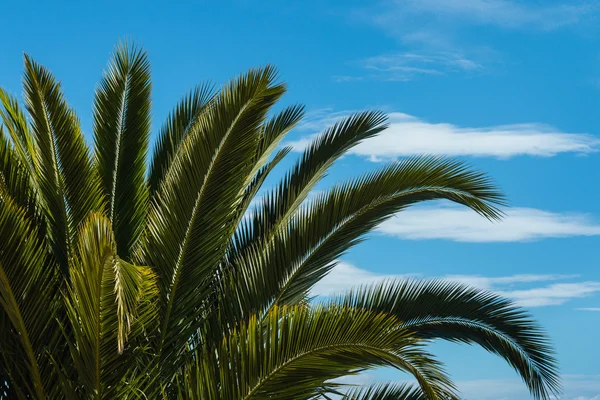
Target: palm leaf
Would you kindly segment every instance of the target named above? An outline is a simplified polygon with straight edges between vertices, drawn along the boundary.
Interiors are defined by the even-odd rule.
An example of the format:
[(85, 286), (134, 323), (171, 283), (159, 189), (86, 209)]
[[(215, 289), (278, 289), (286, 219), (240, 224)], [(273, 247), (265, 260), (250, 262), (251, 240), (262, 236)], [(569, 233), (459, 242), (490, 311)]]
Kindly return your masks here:
[[(311, 288), (333, 268), (337, 259), (380, 223), (402, 209), (417, 202), (436, 199), (448, 199), (467, 206), (489, 218), (498, 218), (500, 213), (494, 204), (502, 204), (502, 197), (486, 176), (471, 170), (462, 163), (435, 157), (410, 159), (390, 165), (351, 181), (336, 185), (328, 191), (318, 196), (292, 218), (286, 229), (275, 235), (269, 247), (259, 243), (246, 251), (243, 257), (233, 258), (232, 263), (236, 266), (231, 273), (230, 283), (225, 285), (224, 292), (233, 284), (235, 294), (224, 295), (224, 303), (238, 305), (240, 313), (259, 312), (273, 304), (293, 304), (307, 296)], [(235, 307), (229, 306), (229, 311), (235, 314)], [(242, 231), (240, 236), (252, 235)]]
[[(453, 388), (438, 363), (429, 356), (412, 336), (399, 327), (399, 321), (393, 317), (350, 308), (330, 307), (319, 307), (312, 309), (302, 307), (276, 308), (269, 313), (264, 324), (256, 314), (225, 338), (214, 354), (210, 352), (204, 352), (198, 366), (191, 371), (193, 384), (185, 386), (189, 389), (199, 387), (204, 398), (217, 398), (210, 394), (218, 393), (220, 398), (255, 399), (310, 399), (320, 392), (327, 381), (377, 366), (391, 366), (414, 375), (424, 392), (432, 399), (440, 399), (454, 392)], [(218, 376), (206, 371), (214, 370), (216, 365), (219, 372)], [(195, 393), (191, 398), (199, 398), (200, 393)]]
[(143, 282), (150, 279), (150, 287), (155, 278), (143, 268), (132, 265), (118, 258), (114, 236), (108, 219), (98, 214), (92, 214), (80, 230), (77, 249), (77, 256), (73, 259), (71, 269), (72, 283), (68, 291), (67, 309), (74, 340), (71, 346), (71, 356), (78, 373), (83, 392), (100, 399), (121, 398), (128, 389), (122, 380), (127, 376), (133, 357), (126, 357), (123, 353), (135, 349), (125, 349), (128, 335), (134, 322), (141, 324), (149, 323), (147, 316), (140, 320), (137, 310), (141, 295), (147, 292), (148, 283)]
[(60, 90), (60, 86), (46, 69), (25, 56), (25, 91), (28, 110), (32, 118), (32, 130), (36, 139), (37, 149), (37, 178), (45, 203), (47, 223), (55, 257), (65, 272), (68, 267), (68, 253), (77, 228), (86, 218), (89, 213), (101, 209), (103, 200), (98, 179), (93, 168), (78, 120), (73, 111), (67, 105)]
[(344, 399), (351, 400), (428, 400), (428, 397), (423, 392), (420, 387), (414, 385), (403, 383), (389, 383), (387, 384), (378, 384), (356, 388), (348, 392), (344, 397)]
[(150, 168), (149, 179), (150, 190), (154, 194), (158, 189), (159, 185), (162, 183), (168, 171), (174, 157), (182, 142), (193, 128), (201, 113), (203, 113), (214, 97), (214, 91), (212, 85), (206, 84), (195, 88), (182, 99), (171, 113), (159, 133)]
[(504, 358), (521, 376), (535, 399), (550, 399), (560, 393), (560, 383), (552, 348), (545, 334), (526, 312), (496, 294), (467, 287), (461, 284), (443, 281), (413, 281), (395, 282), (394, 281), (355, 290), (331, 303), (351, 307), (392, 314), (405, 322), (401, 325), (422, 339), (439, 339), (479, 345), (485, 349)]
[[(45, 398), (48, 377), (44, 373), (43, 348), (51, 345), (46, 334), (54, 322), (53, 309), (56, 281), (53, 268), (47, 268), (45, 250), (39, 240), (35, 230), (27, 220), (24, 211), (16, 206), (12, 201), (5, 199), (0, 208), (0, 237), (2, 245), (0, 249), (0, 300), (2, 328), (2, 344), (0, 352), (5, 365), (7, 361), (12, 363), (11, 377), (16, 380), (8, 381), (14, 386), (21, 386), (24, 392), (41, 399)], [(25, 362), (15, 362), (19, 359), (26, 360)]]
[(28, 215), (34, 215), (36, 210), (34, 196), (34, 191), (32, 187), (32, 181), (31, 171), (21, 162), (15, 149), (4, 133), (4, 129), (0, 125), (0, 202), (9, 200), (14, 202), (23, 209), (28, 211)]
[(149, 221), (146, 242), (142, 249), (140, 258), (144, 264), (155, 267), (160, 279), (162, 318), (160, 347), (164, 357), (176, 355), (183, 350), (184, 345), (196, 328), (192, 323), (197, 319), (200, 305), (205, 301), (211, 283), (210, 279), (217, 270), (230, 237), (226, 225), (234, 216), (253, 165), (251, 161), (256, 151), (261, 126), (269, 109), (283, 93), (284, 86), (273, 84), (276, 72), (272, 67), (257, 70), (253, 70), (224, 87), (215, 99), (208, 112), (202, 115), (197, 126), (184, 140), (173, 162), (169, 173), (157, 196)]
[(148, 186), (146, 180), (146, 165), (151, 119), (150, 114), (151, 98), (150, 64), (145, 52), (127, 44), (121, 44), (116, 49), (112, 59), (100, 82), (96, 91), (93, 109), (95, 153), (99, 172), (108, 202), (108, 213), (114, 229), (119, 255), (125, 259), (129, 258), (130, 253), (144, 227), (147, 212), (148, 194)]
[(27, 120), (24, 112), (19, 105), (18, 100), (0, 87), (0, 116), (9, 133), (21, 163), (29, 166), (32, 171), (35, 161), (35, 144), (33, 136), (30, 133), (27, 124)]
[(300, 205), (323, 176), (335, 160), (361, 141), (377, 134), (386, 128), (384, 115), (377, 112), (365, 112), (353, 115), (336, 124), (327, 130), (314, 141), (308, 149), (304, 151), (298, 162), (273, 191), (266, 196), (262, 205), (246, 224), (251, 224), (251, 228), (242, 228), (241, 232), (247, 232), (247, 236), (237, 236), (235, 242), (235, 246), (243, 256), (245, 250), (254, 243), (272, 238), (278, 230), (285, 226)]

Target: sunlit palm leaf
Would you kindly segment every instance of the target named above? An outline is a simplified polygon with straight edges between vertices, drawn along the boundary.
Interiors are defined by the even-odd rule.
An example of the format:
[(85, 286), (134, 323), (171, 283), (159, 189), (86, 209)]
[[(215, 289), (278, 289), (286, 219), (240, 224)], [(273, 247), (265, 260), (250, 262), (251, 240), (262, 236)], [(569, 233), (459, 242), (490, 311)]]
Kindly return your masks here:
[(202, 114), (196, 128), (186, 137), (156, 198), (155, 206), (150, 215), (148, 230), (141, 257), (142, 263), (155, 267), (160, 279), (162, 317), (160, 346), (164, 357), (181, 352), (186, 341), (197, 328), (191, 324), (197, 319), (200, 306), (205, 300), (212, 276), (216, 272), (230, 238), (227, 224), (235, 214), (249, 174), (252, 170), (252, 159), (256, 151), (261, 126), (270, 108), (283, 93), (285, 87), (273, 83), (275, 76), (275, 69), (269, 67), (259, 70), (253, 70), (235, 80), (222, 89), (207, 113)]
[(173, 159), (182, 142), (193, 128), (201, 113), (205, 112), (206, 108), (213, 98), (215, 94), (212, 85), (206, 84), (195, 88), (182, 99), (171, 113), (159, 133), (154, 151), (150, 168), (149, 178), (150, 192), (155, 193), (164, 179), (171, 165)]
[[(142, 268), (130, 264), (119, 259), (116, 252), (116, 245), (109, 220), (98, 214), (92, 214), (80, 231), (77, 248), (77, 256), (73, 258), (71, 269), (72, 284), (69, 289), (67, 308), (75, 343), (71, 348), (71, 355), (85, 393), (100, 399), (122, 398), (122, 391), (128, 390), (122, 379), (126, 376), (133, 359), (124, 354), (127, 337), (135, 320), (138, 316), (137, 310), (142, 290), (147, 284), (142, 283), (144, 279), (155, 279)], [(143, 320), (138, 323), (145, 323), (149, 320)], [(134, 348), (126, 352), (135, 352)]]
[(65, 272), (69, 249), (77, 228), (86, 218), (89, 213), (100, 210), (103, 200), (98, 179), (92, 166), (84, 139), (76, 116), (66, 103), (61, 92), (60, 87), (49, 71), (26, 56), (25, 61), (25, 92), (29, 112), (32, 117), (32, 130), (38, 146), (37, 162), (38, 168), (37, 178), (46, 204), (48, 225), (55, 257)]
[(108, 214), (114, 229), (119, 255), (125, 259), (129, 258), (130, 253), (144, 227), (147, 212), (148, 194), (148, 185), (146, 181), (146, 168), (150, 131), (151, 84), (150, 75), (150, 64), (145, 52), (127, 44), (121, 44), (117, 48), (96, 90), (93, 109), (95, 154), (99, 172), (108, 201)]
[[(407, 332), (399, 328), (400, 321), (393, 317), (350, 308), (331, 307), (311, 309), (296, 306), (288, 308), (273, 308), (264, 323), (256, 316), (250, 318), (247, 324), (243, 324), (223, 341), (214, 354), (207, 352), (198, 367), (192, 370), (194, 387), (202, 387), (203, 394), (219, 392), (220, 398), (233, 399), (311, 399), (330, 380), (376, 366), (391, 366), (415, 376), (424, 392), (432, 399), (439, 399), (453, 392), (453, 388), (440, 366)], [(215, 368), (215, 363), (219, 371), (219, 376), (204, 371)], [(188, 398), (200, 398), (199, 393)]]

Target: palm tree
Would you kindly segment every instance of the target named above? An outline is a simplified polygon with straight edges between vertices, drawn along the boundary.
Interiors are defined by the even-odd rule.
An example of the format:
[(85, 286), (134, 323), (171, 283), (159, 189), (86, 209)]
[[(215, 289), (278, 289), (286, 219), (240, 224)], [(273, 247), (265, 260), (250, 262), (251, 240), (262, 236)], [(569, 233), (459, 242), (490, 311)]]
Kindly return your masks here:
[[(274, 167), (291, 151), (280, 142), (304, 115), (301, 105), (272, 110), (286, 90), (271, 66), (248, 71), (216, 91), (207, 85), (196, 87), (180, 101), (158, 133), (148, 168), (151, 96), (150, 65), (145, 52), (126, 44), (118, 46), (97, 88), (93, 108), (93, 149), (89, 149), (75, 113), (66, 103), (59, 84), (48, 70), (25, 55), (24, 86), (25, 111), (7, 91), (0, 91), (0, 333), (0, 399), (325, 399), (332, 395), (353, 399), (454, 399), (458, 396), (441, 363), (428, 353), (427, 345), (437, 339), (478, 345), (504, 358), (520, 375), (535, 399), (548, 399), (560, 390), (555, 360), (545, 335), (524, 311), (496, 295), (445, 281), (392, 281), (360, 288), (334, 298), (310, 299), (310, 289), (334, 267), (338, 259), (382, 221), (414, 203), (442, 198), (461, 204), (490, 219), (499, 219), (503, 197), (487, 177), (462, 163), (438, 157), (416, 157), (386, 165), (373, 172), (336, 185), (306, 201), (309, 194), (332, 165), (353, 146), (385, 129), (385, 116), (377, 112), (357, 113), (337, 123), (317, 137), (278, 184), (255, 205), (254, 199)], [(375, 386), (348, 391), (335, 379), (382, 365), (413, 374), (416, 384)]]

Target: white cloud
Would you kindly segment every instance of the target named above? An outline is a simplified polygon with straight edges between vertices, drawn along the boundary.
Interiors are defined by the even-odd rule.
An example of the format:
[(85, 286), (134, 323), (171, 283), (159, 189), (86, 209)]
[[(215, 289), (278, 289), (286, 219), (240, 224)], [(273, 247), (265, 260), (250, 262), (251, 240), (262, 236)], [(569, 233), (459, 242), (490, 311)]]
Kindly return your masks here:
[(569, 213), (556, 213), (530, 208), (510, 208), (505, 213), (505, 218), (501, 221), (491, 222), (468, 209), (454, 206), (446, 207), (416, 207), (402, 211), (392, 218), (385, 221), (378, 227), (378, 231), (384, 234), (406, 239), (418, 240), (425, 239), (442, 239), (463, 242), (510, 242), (527, 241), (546, 238), (552, 238), (576, 236), (593, 236), (600, 235), (600, 224), (595, 223), (588, 215)]
[[(363, 142), (351, 150), (352, 154), (363, 156), (375, 161), (393, 159), (418, 154), (435, 154), (439, 155), (493, 157), (503, 159), (522, 155), (548, 157), (563, 153), (588, 154), (600, 150), (600, 138), (588, 134), (566, 133), (547, 125), (536, 123), (503, 125), (477, 128), (461, 127), (448, 123), (431, 123), (404, 113), (393, 112), (388, 114), (389, 128), (378, 135)], [(341, 118), (350, 114), (350, 112), (332, 112), (328, 110), (321, 110), (313, 113), (304, 124), (300, 126), (300, 130), (316, 132), (323, 129)], [(314, 137), (310, 136), (291, 143), (297, 151), (306, 148)]]
[[(580, 276), (577, 275), (543, 274), (518, 274), (506, 276), (489, 277), (478, 275), (448, 275), (430, 278), (446, 279), (482, 289), (496, 292), (507, 298), (512, 299), (517, 304), (524, 307), (536, 307), (560, 305), (576, 298), (588, 297), (600, 292), (600, 282), (587, 281), (571, 282), (558, 282), (568, 280), (574, 280)], [(346, 292), (351, 288), (396, 279), (402, 279), (418, 277), (425, 278), (420, 274), (380, 274), (359, 268), (347, 262), (340, 262), (326, 277), (314, 286), (311, 292), (311, 296), (329, 296)], [(552, 284), (542, 286), (538, 285), (544, 282)]]
[(554, 305), (559, 305), (563, 304), (571, 299), (587, 297), (600, 291), (600, 282), (578, 282), (576, 283), (560, 283), (554, 284), (544, 287), (523, 290), (501, 291), (499, 293), (508, 298), (512, 299), (518, 304), (525, 307), (534, 307)]
[(577, 308), (577, 310), (585, 311), (600, 312), (600, 307), (591, 307), (587, 308)]
[(339, 262), (328, 275), (314, 286), (311, 292), (311, 296), (330, 296), (335, 294), (342, 293), (355, 286), (375, 283), (391, 279), (403, 279), (416, 277), (419, 274), (392, 275), (375, 274), (369, 271), (361, 269), (347, 262)]

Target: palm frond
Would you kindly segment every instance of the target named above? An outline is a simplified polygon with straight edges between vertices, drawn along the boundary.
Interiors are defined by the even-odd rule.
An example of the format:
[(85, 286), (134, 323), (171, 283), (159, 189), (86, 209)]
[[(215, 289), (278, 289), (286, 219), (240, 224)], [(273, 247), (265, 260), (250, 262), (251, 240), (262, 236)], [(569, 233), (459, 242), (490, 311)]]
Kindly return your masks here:
[(4, 133), (4, 128), (0, 124), (0, 203), (9, 199), (28, 212), (28, 216), (32, 216), (36, 214), (37, 209), (34, 197), (35, 195), (32, 183), (33, 178), (30, 170), (21, 161), (14, 147)]
[(262, 135), (258, 145), (254, 170), (257, 171), (265, 165), (273, 152), (277, 147), (285, 136), (299, 123), (304, 116), (304, 106), (300, 105), (293, 105), (286, 108), (265, 122)]
[[(185, 385), (189, 388), (200, 387), (205, 398), (212, 398), (206, 393), (218, 393), (222, 398), (253, 399), (308, 399), (319, 393), (327, 381), (378, 366), (391, 366), (414, 375), (424, 392), (432, 399), (441, 399), (454, 392), (454, 388), (445, 375), (440, 364), (430, 357), (412, 336), (398, 326), (400, 322), (392, 316), (354, 309), (335, 307), (319, 307), (312, 309), (302, 307), (276, 308), (269, 313), (263, 324), (259, 316), (255, 315), (224, 339), (213, 355), (210, 351), (202, 353), (201, 359), (191, 371), (193, 385)], [(217, 366), (219, 375), (210, 372)], [(196, 395), (188, 398), (201, 398)]]
[(268, 238), (272, 238), (282, 227), (286, 225), (309, 193), (326, 173), (335, 160), (363, 140), (373, 136), (385, 129), (386, 116), (378, 112), (366, 112), (353, 115), (339, 122), (319, 136), (304, 152), (297, 163), (272, 192), (266, 195), (262, 205), (247, 223), (252, 226), (241, 229), (248, 235), (236, 237), (235, 246), (242, 255), (249, 246), (258, 241), (264, 241)]
[[(51, 345), (46, 335), (54, 321), (53, 310), (54, 298), (58, 281), (53, 269), (46, 266), (47, 258), (44, 247), (39, 240), (34, 228), (27, 219), (24, 211), (8, 199), (3, 199), (0, 209), (0, 237), (2, 245), (0, 249), (0, 303), (2, 319), (2, 345), (0, 351), (2, 359), (12, 363), (11, 375), (15, 380), (8, 381), (12, 386), (22, 386), (23, 392), (40, 399), (45, 398), (48, 377), (44, 373), (44, 348)], [(26, 360), (26, 362), (16, 362), (19, 360)]]
[(146, 181), (146, 164), (149, 142), (151, 119), (150, 115), (151, 99), (150, 63), (145, 52), (127, 44), (120, 44), (116, 49), (110, 62), (96, 90), (93, 109), (95, 154), (99, 173), (108, 202), (108, 213), (114, 229), (119, 255), (125, 259), (129, 258), (130, 252), (136, 243), (145, 225), (148, 201), (148, 185)]
[[(269, 247), (261, 243), (246, 251), (243, 257), (234, 258), (231, 282), (235, 287), (233, 297), (225, 295), (225, 304), (240, 304), (240, 312), (259, 312), (273, 304), (293, 304), (305, 297), (313, 286), (333, 268), (337, 259), (380, 223), (403, 209), (417, 202), (438, 199), (447, 199), (467, 206), (491, 219), (499, 218), (501, 214), (495, 205), (502, 204), (502, 197), (493, 184), (486, 176), (470, 169), (463, 163), (436, 157), (417, 157), (390, 165), (345, 183), (339, 184), (319, 195), (292, 217), (285, 230), (276, 234)], [(249, 236), (245, 231), (241, 231), (240, 236)], [(230, 311), (235, 312), (234, 307), (229, 306)]]
[(37, 180), (46, 204), (48, 225), (54, 252), (60, 265), (65, 269), (71, 244), (74, 238), (77, 227), (86, 219), (88, 214), (101, 209), (103, 201), (99, 180), (92, 166), (87, 147), (77, 118), (64, 99), (60, 87), (49, 71), (26, 56), (25, 61), (25, 90), (28, 109), (32, 119), (32, 130), (35, 136), (38, 150), (37, 159)]
[(229, 240), (231, 231), (228, 226), (236, 211), (253, 165), (252, 161), (260, 135), (260, 129), (270, 108), (284, 92), (285, 86), (273, 83), (276, 74), (272, 66), (262, 69), (252, 70), (224, 87), (216, 97), (208, 112), (203, 114), (195, 127), (184, 140), (172, 164), (169, 174), (157, 195), (150, 216), (145, 242), (140, 251), (140, 261), (155, 268), (160, 279), (161, 305), (161, 357), (177, 356), (196, 329), (193, 322), (197, 320), (201, 305), (206, 299), (213, 275), (217, 271)]
[(28, 128), (26, 115), (20, 106), (18, 100), (0, 87), (0, 116), (9, 133), (21, 163), (28, 165), (31, 170), (34, 171), (35, 155), (35, 145), (34, 138), (30, 133)]
[(206, 108), (213, 99), (215, 94), (212, 85), (206, 84), (194, 88), (190, 93), (183, 97), (168, 117), (168, 119), (159, 132), (150, 167), (149, 180), (149, 184), (151, 193), (155, 193), (164, 179), (171, 165), (173, 159), (182, 142), (193, 128), (201, 113), (205, 112)]
[(67, 307), (74, 343), (70, 345), (72, 361), (76, 368), (84, 393), (102, 398), (122, 398), (121, 390), (127, 390), (122, 381), (128, 374), (128, 370), (134, 358), (122, 354), (135, 349), (126, 349), (127, 337), (134, 323), (145, 324), (147, 319), (140, 320), (137, 310), (141, 295), (146, 293), (148, 285), (152, 286), (153, 275), (149, 275), (145, 268), (135, 266), (117, 258), (116, 245), (109, 219), (99, 214), (92, 214), (80, 230), (77, 248), (77, 255), (72, 259), (71, 272), (71, 284), (68, 291)]
[[(417, 386), (405, 383), (388, 383), (386, 384), (377, 384), (351, 389), (343, 398), (346, 400), (429, 400), (425, 393)], [(459, 399), (452, 397), (446, 397), (443, 399)]]
[(405, 322), (401, 325), (419, 337), (427, 340), (438, 339), (480, 345), (485, 349), (504, 358), (520, 375), (529, 389), (532, 396), (537, 399), (550, 399), (560, 393), (560, 383), (553, 350), (545, 334), (526, 312), (509, 301), (493, 293), (470, 288), (458, 283), (435, 281), (410, 281), (390, 282), (357, 289), (331, 303), (375, 312), (390, 313)]

